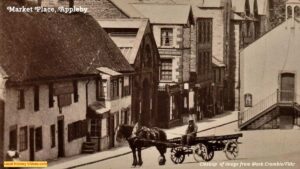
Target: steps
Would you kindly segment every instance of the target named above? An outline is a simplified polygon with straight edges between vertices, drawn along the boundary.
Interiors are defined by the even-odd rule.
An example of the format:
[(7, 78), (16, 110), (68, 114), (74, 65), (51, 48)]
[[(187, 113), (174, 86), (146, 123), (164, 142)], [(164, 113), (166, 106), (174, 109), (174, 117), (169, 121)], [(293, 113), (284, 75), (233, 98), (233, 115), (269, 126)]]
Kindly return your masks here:
[(300, 95), (295, 95), (298, 96), (291, 100), (282, 99), (281, 95), (285, 93), (284, 92), (277, 90), (277, 91), (273, 93), (264, 99), (257, 103), (251, 107), (241, 112), (239, 112), (238, 123), (240, 130), (246, 130), (265, 129), (269, 129), (282, 128), (281, 124), (285, 124), (280, 122), (283, 120), (282, 110), (288, 108), (292, 108), (293, 110), (297, 112), (293, 115), (295, 119), (295, 124), (298, 125), (300, 124)]
[(96, 152), (95, 143), (93, 142), (84, 142), (82, 145), (82, 153), (88, 154), (92, 154), (92, 153)]
[(278, 108), (277, 106), (273, 108), (266, 112), (262, 113), (262, 115), (256, 118), (249, 123), (244, 128), (247, 130), (267, 129), (272, 129), (279, 128), (278, 119), (280, 114), (279, 110), (279, 106)]

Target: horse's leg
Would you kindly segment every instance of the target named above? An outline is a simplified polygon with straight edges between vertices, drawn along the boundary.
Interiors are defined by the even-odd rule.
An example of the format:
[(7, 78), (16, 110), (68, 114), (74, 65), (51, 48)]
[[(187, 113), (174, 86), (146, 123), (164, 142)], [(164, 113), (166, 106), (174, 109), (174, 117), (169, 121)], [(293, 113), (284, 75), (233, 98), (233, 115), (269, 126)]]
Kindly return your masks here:
[(156, 146), (156, 147), (159, 152), (161, 157), (163, 157), (162, 161), (159, 161), (159, 165), (165, 165), (166, 159), (164, 154), (166, 153), (167, 148), (168, 147), (164, 146), (160, 145), (162, 146)]
[(133, 146), (130, 146), (132, 151), (133, 157), (133, 161), (132, 165), (134, 168), (137, 164), (136, 150), (137, 149)]
[(138, 154), (138, 165), (141, 166), (142, 166), (143, 163), (142, 158), (141, 151), (141, 147), (139, 147), (137, 148)]

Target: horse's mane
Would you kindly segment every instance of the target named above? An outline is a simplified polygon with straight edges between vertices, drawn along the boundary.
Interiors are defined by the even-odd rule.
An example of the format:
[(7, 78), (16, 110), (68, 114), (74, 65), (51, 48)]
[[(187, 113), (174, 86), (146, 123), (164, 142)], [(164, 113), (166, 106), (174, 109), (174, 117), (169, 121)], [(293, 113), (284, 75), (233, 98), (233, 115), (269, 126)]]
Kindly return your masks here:
[(120, 130), (123, 130), (119, 132), (122, 132), (123, 135), (127, 137), (129, 137), (131, 134), (134, 127), (135, 126), (124, 124), (120, 124), (122, 125), (119, 125)]

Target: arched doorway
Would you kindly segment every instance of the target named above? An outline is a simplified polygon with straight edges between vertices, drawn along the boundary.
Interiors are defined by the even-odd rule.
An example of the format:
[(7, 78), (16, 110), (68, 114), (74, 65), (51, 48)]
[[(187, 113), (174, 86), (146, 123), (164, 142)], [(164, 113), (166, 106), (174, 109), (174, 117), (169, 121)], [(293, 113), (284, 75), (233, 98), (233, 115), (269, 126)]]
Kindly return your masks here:
[(142, 95), (141, 101), (142, 105), (141, 110), (141, 121), (142, 125), (150, 126), (149, 125), (149, 123), (151, 118), (150, 101), (150, 91), (151, 89), (149, 81), (146, 78), (143, 82)]

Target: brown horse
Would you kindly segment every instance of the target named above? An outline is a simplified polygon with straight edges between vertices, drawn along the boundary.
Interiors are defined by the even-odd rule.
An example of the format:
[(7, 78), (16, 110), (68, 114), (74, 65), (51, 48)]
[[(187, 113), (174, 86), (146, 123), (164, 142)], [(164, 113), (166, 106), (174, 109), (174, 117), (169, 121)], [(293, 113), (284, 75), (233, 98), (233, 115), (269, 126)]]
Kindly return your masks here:
[[(164, 154), (166, 153), (167, 147), (167, 146), (163, 143), (167, 141), (167, 137), (165, 132), (158, 128), (151, 128), (143, 127), (137, 132), (136, 137), (132, 137), (132, 132), (134, 127), (129, 125), (119, 125), (119, 126), (116, 133), (116, 140), (120, 143), (122, 139), (126, 139), (127, 140), (132, 151), (133, 157), (133, 161), (132, 166), (134, 167), (138, 165), (138, 166), (142, 166), (143, 162), (142, 160), (141, 151), (142, 147), (145, 147), (156, 146), (157, 150), (159, 151), (160, 155), (159, 165), (164, 165), (166, 161)], [(136, 154), (136, 150), (138, 154), (138, 161), (136, 155)]]

